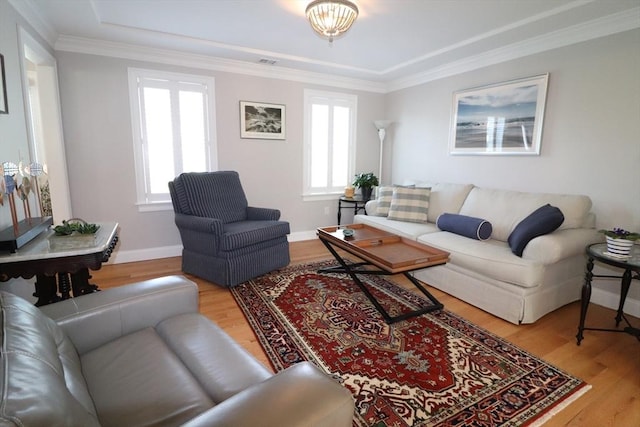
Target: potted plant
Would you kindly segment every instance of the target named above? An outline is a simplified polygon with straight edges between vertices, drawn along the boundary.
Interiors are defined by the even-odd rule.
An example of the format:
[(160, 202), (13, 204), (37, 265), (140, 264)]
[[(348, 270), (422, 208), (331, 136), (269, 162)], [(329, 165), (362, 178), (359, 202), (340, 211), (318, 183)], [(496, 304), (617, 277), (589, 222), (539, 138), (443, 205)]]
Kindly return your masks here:
[(598, 230), (605, 235), (607, 246), (607, 253), (624, 257), (629, 256), (634, 243), (636, 240), (640, 239), (640, 233), (630, 232), (618, 227), (616, 227), (611, 230)]
[(53, 227), (54, 233), (48, 237), (50, 249), (55, 250), (73, 249), (91, 247), (95, 246), (96, 242), (96, 234), (100, 226), (96, 224), (92, 224), (78, 218), (74, 218), (67, 220), (63, 220), (61, 225)]
[(360, 188), (362, 196), (364, 200), (369, 200), (371, 197), (372, 190), (374, 186), (378, 186), (379, 184), (378, 178), (371, 172), (356, 174), (353, 183), (354, 187)]

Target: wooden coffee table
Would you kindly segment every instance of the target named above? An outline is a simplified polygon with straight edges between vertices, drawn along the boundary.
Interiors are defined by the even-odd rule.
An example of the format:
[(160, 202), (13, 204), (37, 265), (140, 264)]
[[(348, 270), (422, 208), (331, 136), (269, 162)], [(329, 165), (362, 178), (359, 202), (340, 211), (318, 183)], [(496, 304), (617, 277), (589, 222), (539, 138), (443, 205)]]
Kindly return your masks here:
[[(338, 266), (322, 269), (318, 272), (345, 273), (349, 275), (381, 314), (386, 322), (390, 324), (429, 312), (442, 309), (443, 305), (416, 279), (408, 273), (416, 270), (444, 264), (449, 260), (449, 253), (379, 229), (362, 224), (354, 224), (341, 227), (337, 226), (318, 228), (316, 234), (338, 262)], [(432, 305), (393, 317), (389, 315), (358, 277), (358, 275), (392, 275), (403, 274), (431, 301)], [(338, 248), (363, 260), (362, 262), (353, 263), (346, 260), (337, 252)], [(353, 236), (345, 236), (344, 229), (353, 230)], [(370, 265), (378, 268), (371, 270)]]

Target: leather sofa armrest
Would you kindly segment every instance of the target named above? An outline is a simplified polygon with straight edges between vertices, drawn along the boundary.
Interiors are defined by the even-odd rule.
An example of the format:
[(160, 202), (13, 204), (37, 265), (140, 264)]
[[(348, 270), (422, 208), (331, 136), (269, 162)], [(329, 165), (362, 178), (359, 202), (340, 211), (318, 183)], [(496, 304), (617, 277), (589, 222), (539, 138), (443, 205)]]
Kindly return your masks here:
[(194, 216), (177, 213), (175, 215), (175, 224), (180, 229), (186, 229), (197, 232), (207, 233), (219, 236), (223, 234), (224, 224), (221, 219)]
[(59, 324), (72, 341), (81, 355), (114, 339), (148, 327), (153, 327), (163, 320), (181, 314), (198, 312), (198, 289), (196, 284), (182, 276), (168, 276), (108, 289), (40, 307), (41, 311)]
[(281, 213), (280, 211), (276, 209), (265, 208), (251, 207), (251, 206), (247, 208), (247, 215), (248, 215), (247, 219), (252, 220), (273, 220), (275, 221), (280, 219)]
[(303, 362), (292, 366), (268, 379), (252, 386), (226, 400), (183, 425), (183, 427), (242, 426), (258, 426), (267, 427), (298, 426), (330, 427), (351, 426), (353, 422), (354, 404), (351, 393), (309, 362)]

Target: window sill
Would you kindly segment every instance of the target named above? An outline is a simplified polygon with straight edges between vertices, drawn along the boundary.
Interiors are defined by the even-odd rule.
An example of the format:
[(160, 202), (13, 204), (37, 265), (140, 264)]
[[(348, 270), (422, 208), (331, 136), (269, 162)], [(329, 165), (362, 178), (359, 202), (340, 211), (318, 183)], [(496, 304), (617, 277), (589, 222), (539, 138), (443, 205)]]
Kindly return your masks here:
[(136, 205), (139, 212), (149, 212), (162, 211), (173, 210), (173, 205), (171, 201), (166, 202), (138, 202)]

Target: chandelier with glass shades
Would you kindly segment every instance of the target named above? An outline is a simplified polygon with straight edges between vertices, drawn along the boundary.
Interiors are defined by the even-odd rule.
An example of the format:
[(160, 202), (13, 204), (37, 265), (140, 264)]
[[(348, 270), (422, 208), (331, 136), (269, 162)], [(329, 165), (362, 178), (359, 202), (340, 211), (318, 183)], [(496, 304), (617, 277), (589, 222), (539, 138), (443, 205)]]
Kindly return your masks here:
[(352, 2), (348, 0), (314, 0), (306, 7), (306, 15), (314, 31), (322, 37), (328, 39), (331, 44), (335, 38), (337, 38), (341, 36), (350, 29), (358, 15), (359, 11), (356, 5)]

